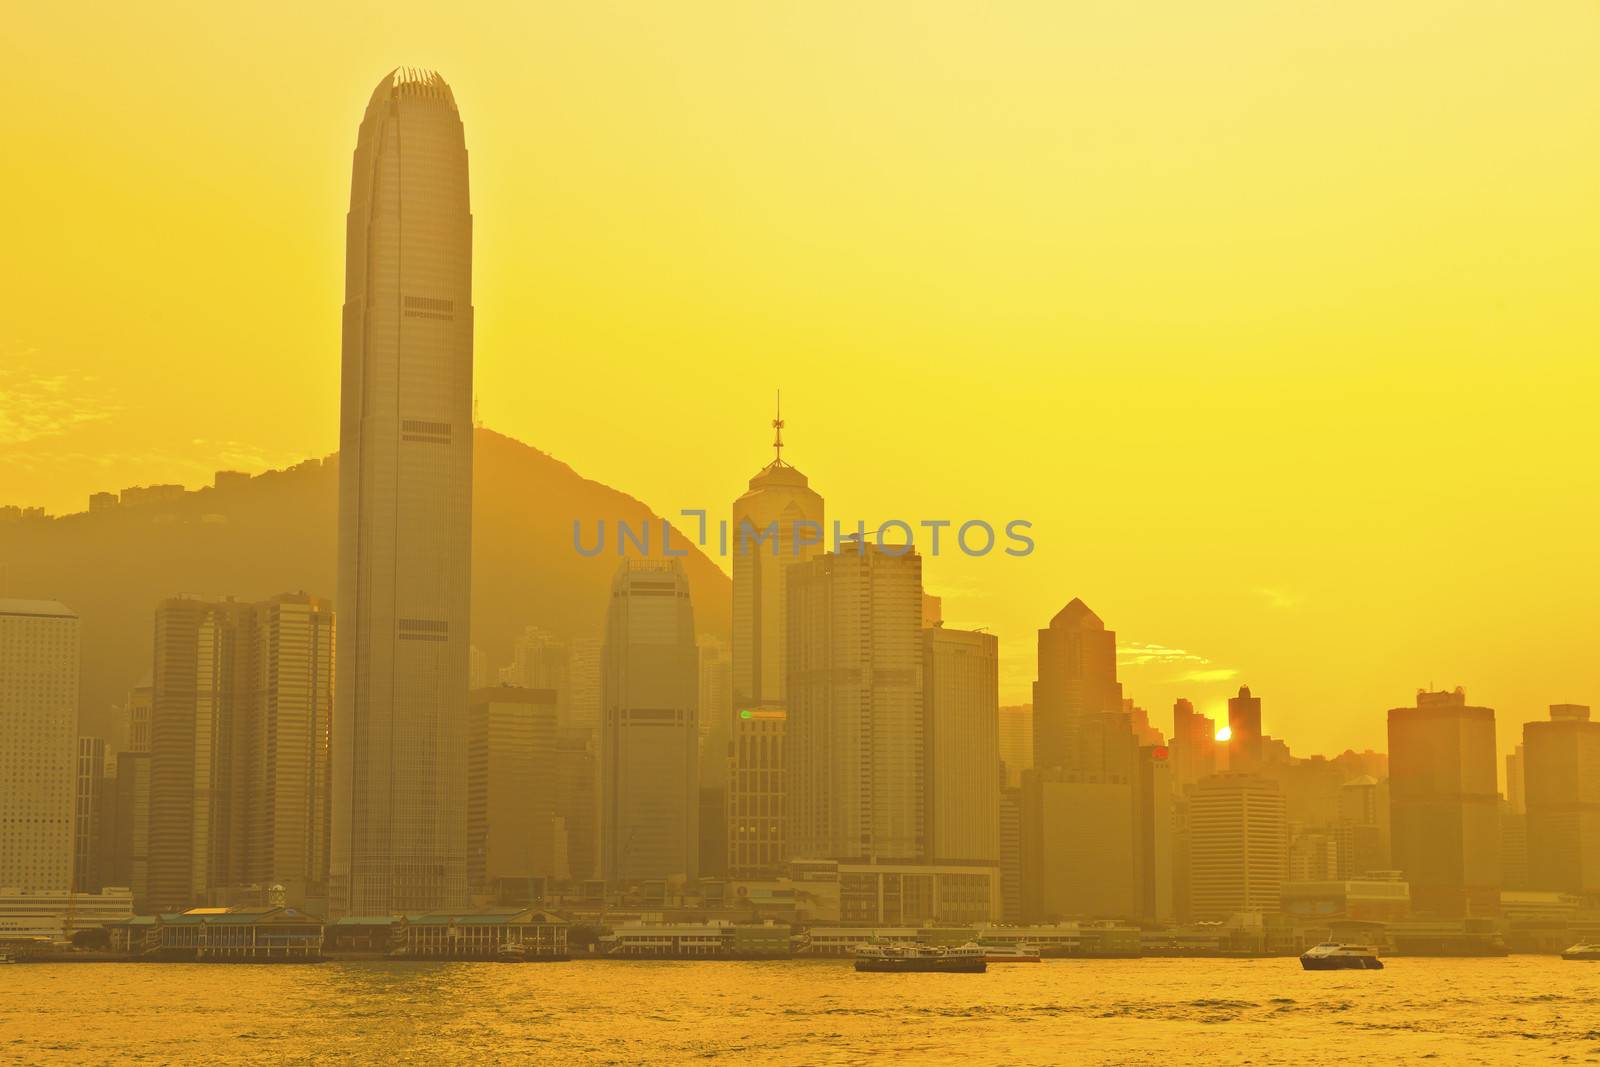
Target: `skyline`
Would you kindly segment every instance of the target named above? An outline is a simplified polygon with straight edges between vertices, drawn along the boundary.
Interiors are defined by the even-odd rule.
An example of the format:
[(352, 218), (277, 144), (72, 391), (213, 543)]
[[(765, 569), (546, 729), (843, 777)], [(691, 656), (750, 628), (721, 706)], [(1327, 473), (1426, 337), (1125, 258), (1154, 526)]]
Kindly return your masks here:
[[(1600, 671), (1587, 647), (1597, 573), (1586, 539), (1597, 480), (1582, 414), (1595, 399), (1593, 287), (1595, 108), (1578, 65), (1596, 25), (1574, 5), (1501, 15), (1422, 6), (1392, 13), (1267, 13), (1220, 23), (1204, 40), (1270, 79), (1274, 97), (1144, 38), (1121, 15), (1075, 16), (1097, 49), (1167, 66), (1145, 92), (1095, 64), (1059, 74), (1060, 56), (1014, 32), (1046, 15), (978, 26), (948, 7), (930, 10), (909, 48), (889, 54), (898, 24), (887, 15), (686, 13), (615, 41), (603, 13), (547, 12), (571, 52), (518, 66), (465, 25), (420, 34), (406, 12), (337, 65), (259, 25), (238, 36), (307, 60), (303, 80), (183, 44), (159, 14), (131, 34), (173, 62), (126, 68), (131, 52), (100, 54), (122, 14), (85, 30), (88, 48), (51, 66), (64, 27), (42, 10), (23, 13), (36, 54), (0, 76), (38, 108), (11, 115), (22, 148), (47, 165), (4, 180), (7, 203), (39, 205), (9, 226), (23, 252), (6, 270), (1, 501), (77, 511), (86, 493), (238, 466), (258, 470), (333, 450), (339, 188), (353, 113), (303, 102), (360, 99), (372, 72), (413, 57), (451, 71), (471, 113), (479, 212), (494, 217), (478, 257), (483, 417), (668, 514), (732, 500), (762, 455), (772, 388), (785, 389), (792, 454), (835, 515), (1027, 515), (1039, 547), (1031, 561), (928, 559), (926, 581), (954, 626), (987, 626), (1000, 635), (1002, 704), (1025, 701), (1033, 632), (1062, 601), (1081, 595), (1122, 635), (1124, 687), (1162, 722), (1178, 695), (1213, 717), (1241, 683), (1263, 696), (1265, 729), (1305, 752), (1382, 746), (1382, 713), (1418, 689), (1461, 685), (1496, 712), (1502, 750), (1552, 702), (1596, 702)], [(608, 388), (606, 405), (574, 404), (587, 374), (625, 383), (680, 361), (708, 374), (658, 375), (695, 439), (655, 448), (663, 424), (639, 417), (657, 389)], [(122, 108), (157, 116), (144, 146), (88, 119)], [(819, 97), (793, 96), (782, 77), (853, 58)], [(697, 47), (748, 46), (734, 70), (696, 71)], [(87, 238), (132, 199), (144, 213), (111, 229), (125, 247), (113, 254)], [(1279, 72), (1247, 42), (1327, 51)], [(852, 398), (912, 374), (905, 405), (861, 407)], [(220, 281), (198, 271), (221, 240), (244, 252)], [(252, 122), (237, 123), (239, 88), (255, 78), (275, 91), (251, 94)], [(221, 210), (242, 193), (260, 198), (268, 221)], [(530, 111), (524, 77), (561, 83)], [(240, 388), (220, 395), (210, 374), (219, 359)], [(1061, 111), (1045, 99), (1095, 99), (1093, 110)], [(121, 188), (82, 152), (118, 163)], [(1353, 96), (1339, 63), (1365, 63)], [(781, 46), (791, 36), (818, 49), (808, 60)], [(972, 365), (1007, 377), (973, 388)], [(1539, 198), (1493, 196), (1529, 181)], [(51, 129), (97, 131), (68, 146)], [(1165, 114), (1180, 83), (1195, 101)], [(974, 439), (962, 422), (1005, 431)], [(1310, 113), (1320, 141), (1295, 130)], [(305, 145), (278, 153), (289, 130)]]

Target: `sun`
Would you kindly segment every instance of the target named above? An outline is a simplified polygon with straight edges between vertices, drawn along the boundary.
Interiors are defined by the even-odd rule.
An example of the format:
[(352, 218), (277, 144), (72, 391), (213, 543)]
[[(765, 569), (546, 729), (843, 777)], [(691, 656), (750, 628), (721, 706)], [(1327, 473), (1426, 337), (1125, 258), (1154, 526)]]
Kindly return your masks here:
[(1227, 743), (1231, 738), (1231, 726), (1224, 725), (1215, 733), (1215, 741)]

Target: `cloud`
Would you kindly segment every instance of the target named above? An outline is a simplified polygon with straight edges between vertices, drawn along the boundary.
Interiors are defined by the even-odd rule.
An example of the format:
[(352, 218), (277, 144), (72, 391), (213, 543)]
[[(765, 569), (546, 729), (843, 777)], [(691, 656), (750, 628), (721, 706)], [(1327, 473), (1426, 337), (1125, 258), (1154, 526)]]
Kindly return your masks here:
[(119, 406), (95, 393), (96, 378), (3, 369), (3, 365), (40, 361), (39, 353), (33, 349), (19, 350), (0, 351), (0, 445), (14, 446), (65, 435), (82, 425), (111, 418), (119, 412)]
[(1237, 676), (1239, 672), (1232, 668), (1210, 668), (1208, 669), (1192, 670), (1184, 673), (1177, 680), (1181, 682), (1194, 682), (1198, 683), (1227, 681)]
[(1206, 657), (1185, 649), (1144, 642), (1127, 642), (1118, 646), (1118, 668), (1137, 667), (1188, 667), (1174, 676), (1164, 680), (1166, 684), (1219, 682), (1229, 680), (1238, 674), (1237, 669), (1216, 666)]
[(1285, 610), (1297, 607), (1303, 603), (1304, 597), (1297, 592), (1279, 587), (1263, 587), (1253, 591), (1261, 597), (1272, 607)]

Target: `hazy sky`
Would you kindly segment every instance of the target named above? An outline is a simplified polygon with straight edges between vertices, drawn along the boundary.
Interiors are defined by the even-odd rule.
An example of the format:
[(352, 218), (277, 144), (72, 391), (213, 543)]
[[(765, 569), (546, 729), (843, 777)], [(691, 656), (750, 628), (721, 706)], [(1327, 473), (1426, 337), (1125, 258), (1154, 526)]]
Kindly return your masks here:
[(0, 45), (0, 501), (80, 511), (89, 491), (286, 464), (336, 448), (344, 225), (356, 128), (373, 85), (396, 64), (435, 67), (452, 83), (466, 127), (473, 181), (478, 389), (483, 420), (670, 514), (689, 506), (723, 511), (769, 454), (772, 391), (782, 386), (790, 457), (826, 497), (830, 519), (1032, 519), (1035, 556), (929, 560), (926, 574), (952, 625), (987, 626), (1001, 636), (1003, 701), (1027, 699), (1036, 629), (1076, 594), (1121, 633), (1128, 691), (1168, 726), (1172, 698), (1187, 694), (1211, 714), (1241, 681), (1264, 697), (1265, 728), (1302, 752), (1383, 745), (1384, 711), (1430, 683), (1499, 708), (1503, 743), (1553, 701), (1600, 703), (1596, 548), (1600, 330), (1600, 8), (1590, 0), (1523, 2), (634, 3), (444, 4), (15, 4)]

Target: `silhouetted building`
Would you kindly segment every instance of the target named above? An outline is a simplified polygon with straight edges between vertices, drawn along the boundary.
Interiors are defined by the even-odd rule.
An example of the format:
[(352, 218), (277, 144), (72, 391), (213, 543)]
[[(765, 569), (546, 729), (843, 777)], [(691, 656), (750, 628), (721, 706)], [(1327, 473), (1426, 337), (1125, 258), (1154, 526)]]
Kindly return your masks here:
[(1077, 735), (1081, 722), (1088, 717), (1123, 709), (1122, 689), (1116, 675), (1116, 637), (1080, 599), (1074, 599), (1053, 618), (1048, 628), (1038, 631), (1038, 673), (1034, 688), (1034, 766), (1042, 770), (1073, 765), (1077, 757)]
[(502, 685), (473, 691), (469, 698), (468, 777), (468, 868), (471, 891), (485, 903), (517, 906), (537, 901), (530, 887), (558, 876), (557, 751), (558, 700), (555, 691)]
[(1005, 769), (1005, 785), (1010, 788), (1020, 787), (1022, 773), (1034, 766), (1034, 739), (1033, 710), (1031, 704), (1004, 706), (999, 709), (999, 721), (998, 738), (1000, 757)]
[(1388, 783), (1378, 781), (1369, 775), (1363, 775), (1344, 784), (1340, 790), (1337, 828), (1339, 847), (1338, 878), (1345, 880), (1365, 878), (1373, 872), (1391, 870), (1389, 818), (1390, 812)]
[(1146, 923), (1168, 924), (1174, 917), (1173, 839), (1175, 795), (1169, 749), (1166, 745), (1144, 745), (1138, 749), (1138, 770), (1134, 785), (1135, 877), (1139, 909), (1137, 917)]
[(999, 812), (1000, 874), (1002, 919), (1009, 923), (1021, 922), (1023, 915), (1023, 792), (1021, 788), (1007, 785), (1001, 792)]
[(0, 842), (0, 887), (42, 892), (69, 892), (73, 882), (75, 765), (77, 754), (80, 625), (77, 615), (59, 602), (0, 598)]
[(1078, 918), (1135, 919), (1142, 910), (1135, 828), (1135, 784), (1127, 778), (1086, 781), (1060, 768), (1029, 771), (1022, 779), (1022, 916), (1025, 921), (1053, 921)]
[(1237, 695), (1228, 701), (1228, 723), (1230, 734), (1227, 744), (1228, 769), (1236, 771), (1253, 771), (1261, 769), (1263, 762), (1263, 742), (1261, 708), (1261, 698), (1253, 696), (1248, 686), (1241, 686)]
[(717, 638), (703, 635), (698, 639), (699, 793), (699, 852), (701, 877), (722, 878), (727, 876), (729, 850), (729, 789), (732, 760), (733, 715), (731, 689), (731, 659), (726, 645)]
[(1531, 888), (1561, 891), (1588, 897), (1600, 897), (1600, 723), (1591, 721), (1589, 707), (1563, 703), (1549, 707), (1550, 720), (1525, 723), (1523, 748), (1526, 764), (1527, 859)]
[(771, 878), (779, 872), (786, 858), (785, 825), (785, 753), (787, 712), (780, 708), (741, 708), (733, 718), (731, 773), (728, 812), (728, 873), (733, 878)]
[(1420, 913), (1446, 917), (1493, 913), (1497, 910), (1502, 866), (1493, 709), (1467, 706), (1463, 689), (1452, 692), (1417, 692), (1417, 707), (1390, 709), (1388, 716), (1392, 853), (1394, 862), (1410, 883), (1413, 907)]
[(343, 340), (338, 597), (341, 630), (330, 889), (332, 914), (359, 916), (458, 908), (466, 902), (466, 751), (471, 571), (473, 315), (471, 284), (472, 223), (464, 132), (451, 89), (437, 73), (399, 69), (382, 78), (368, 102), (355, 149), (348, 220)]
[(677, 560), (625, 559), (614, 577), (603, 654), (603, 719), (601, 773), (603, 870), (605, 879), (623, 883), (677, 877), (698, 878), (698, 664), (693, 613), (687, 576)]
[(1249, 773), (1228, 772), (1205, 778), (1190, 793), (1186, 820), (1189, 874), (1188, 885), (1190, 919), (1204, 921), (1223, 920), (1238, 912), (1276, 912), (1280, 906), (1280, 894), (1286, 867), (1287, 831), (1283, 796), (1275, 782)]
[(999, 797), (1001, 764), (998, 751), (998, 639), (990, 633), (947, 629), (941, 625), (923, 630), (923, 672), (925, 823), (928, 855), (936, 862), (970, 862), (997, 863), (999, 859)]
[(1218, 771), (1216, 727), (1212, 719), (1196, 712), (1191, 701), (1180, 698), (1174, 703), (1174, 733), (1171, 744), (1173, 777), (1176, 789), (1182, 790)]
[(126, 887), (131, 891), (134, 910), (142, 913), (150, 910), (148, 868), (150, 801), (150, 754), (146, 752), (125, 752), (116, 754), (115, 803), (109, 806), (111, 830), (102, 836), (102, 847), (107, 856), (101, 883), (106, 886)]
[(73, 890), (80, 893), (99, 892), (100, 836), (107, 783), (106, 774), (106, 744), (103, 738), (79, 737), (76, 765), (76, 792), (74, 810), (74, 839)]
[(925, 798), (921, 626), (921, 558), (914, 550), (855, 542), (831, 553), (791, 566), (788, 572), (787, 685), (790, 702), (785, 749), (789, 851), (793, 857), (919, 859), (925, 854), (923, 817)]
[(527, 689), (549, 691), (553, 697), (559, 726), (573, 725), (570, 705), (572, 693), (570, 674), (571, 666), (571, 651), (567, 643), (538, 626), (526, 626), (513, 642), (512, 662), (498, 671), (498, 679), (501, 684)]
[(579, 882), (600, 877), (599, 826), (599, 733), (584, 727), (567, 727), (557, 730), (558, 759), (556, 770), (557, 810), (561, 822), (568, 877)]

